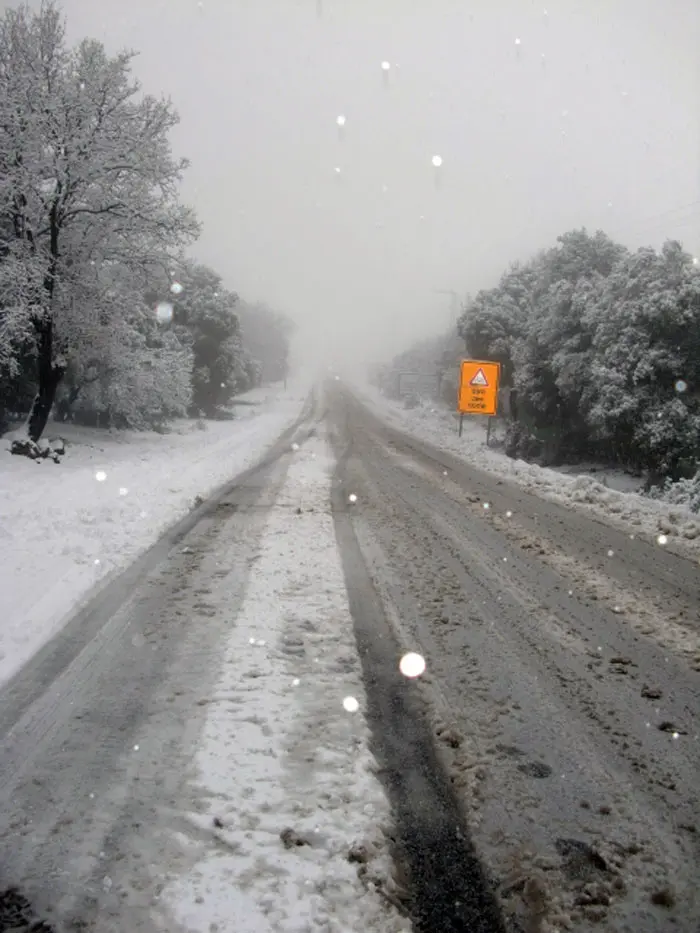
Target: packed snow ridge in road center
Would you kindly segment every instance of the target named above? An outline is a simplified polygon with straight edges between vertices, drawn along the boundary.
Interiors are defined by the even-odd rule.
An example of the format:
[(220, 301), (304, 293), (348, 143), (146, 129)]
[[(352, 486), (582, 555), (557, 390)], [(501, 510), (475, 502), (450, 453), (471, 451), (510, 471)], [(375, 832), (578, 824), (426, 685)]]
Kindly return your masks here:
[[(187, 861), (194, 863), (186, 874), (168, 873), (160, 901), (187, 930), (208, 933), (211, 929), (295, 933), (307, 930), (369, 930), (385, 933), (408, 931), (408, 925), (386, 901), (386, 888), (394, 889), (383, 829), (389, 827), (390, 813), (367, 747), (368, 732), (363, 715), (366, 702), (329, 507), (332, 461), (324, 441), (313, 438), (301, 447), (268, 519), (263, 538), (252, 565), (245, 600), (225, 646), (223, 676), (209, 700), (202, 744), (196, 758), (197, 776), (191, 785), (191, 805), (178, 840)], [(225, 612), (225, 591), (207, 597)], [(223, 550), (217, 556), (222, 569), (231, 565), (232, 555)]]

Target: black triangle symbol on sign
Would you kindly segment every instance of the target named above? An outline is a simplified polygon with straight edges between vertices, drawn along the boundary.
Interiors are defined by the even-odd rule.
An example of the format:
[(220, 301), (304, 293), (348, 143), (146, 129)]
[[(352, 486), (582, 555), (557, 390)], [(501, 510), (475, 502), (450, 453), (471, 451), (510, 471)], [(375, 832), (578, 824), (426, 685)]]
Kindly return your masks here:
[(487, 387), (489, 384), (487, 379), (484, 373), (482, 368), (479, 368), (477, 372), (474, 376), (470, 382), (470, 385)]

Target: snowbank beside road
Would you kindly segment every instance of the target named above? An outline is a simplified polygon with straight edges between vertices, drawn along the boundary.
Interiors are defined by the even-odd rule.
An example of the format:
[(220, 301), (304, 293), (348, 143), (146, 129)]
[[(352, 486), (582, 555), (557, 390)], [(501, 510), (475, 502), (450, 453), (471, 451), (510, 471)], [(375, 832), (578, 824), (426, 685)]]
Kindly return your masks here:
[(678, 506), (611, 488), (591, 476), (569, 474), (508, 458), (503, 452), (486, 446), (486, 429), (465, 417), (463, 437), (458, 437), (458, 420), (442, 407), (421, 406), (415, 409), (402, 409), (371, 386), (352, 386), (358, 397), (391, 425), (450, 453), (479, 468), (509, 480), (542, 497), (573, 507), (586, 509), (635, 534), (645, 534), (665, 545), (678, 547), (683, 553), (700, 557), (700, 517)]
[(237, 408), (235, 421), (205, 421), (201, 431), (195, 422), (177, 422), (170, 433), (113, 432), (66, 425), (48, 425), (47, 438), (59, 433), (67, 442), (67, 454), (58, 466), (50, 461), (35, 462), (8, 454), (11, 441), (19, 432), (3, 436), (0, 452), (0, 588), (3, 611), (0, 626), (0, 683), (6, 680), (57, 631), (63, 621), (96, 584), (127, 565), (192, 508), (196, 496), (204, 497), (257, 461), (299, 414), (307, 394), (306, 386), (288, 389), (258, 389), (244, 395), (250, 405)]
[(170, 879), (159, 902), (190, 933), (237, 930), (247, 933), (288, 933), (364, 931), (375, 933), (402, 933), (411, 927), (389, 903), (392, 887), (386, 841), (381, 829), (390, 818), (389, 805), (375, 775), (363, 712), (366, 702), (330, 508), (331, 455), (324, 440), (313, 438), (302, 445), (268, 521), (262, 542), (253, 561), (244, 605), (232, 625), (218, 690), (210, 700), (202, 743), (196, 758), (198, 777), (192, 789), (191, 835), (177, 837), (194, 865), (187, 875)]

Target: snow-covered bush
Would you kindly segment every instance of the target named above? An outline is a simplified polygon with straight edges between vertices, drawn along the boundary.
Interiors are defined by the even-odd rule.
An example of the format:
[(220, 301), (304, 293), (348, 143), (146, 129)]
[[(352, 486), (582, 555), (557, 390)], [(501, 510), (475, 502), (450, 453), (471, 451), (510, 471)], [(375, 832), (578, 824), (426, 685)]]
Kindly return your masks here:
[(649, 492), (649, 496), (654, 499), (661, 500), (671, 505), (676, 505), (695, 513), (700, 513), (700, 470), (695, 476), (689, 479), (682, 479), (674, 482), (669, 479), (660, 487), (656, 487)]

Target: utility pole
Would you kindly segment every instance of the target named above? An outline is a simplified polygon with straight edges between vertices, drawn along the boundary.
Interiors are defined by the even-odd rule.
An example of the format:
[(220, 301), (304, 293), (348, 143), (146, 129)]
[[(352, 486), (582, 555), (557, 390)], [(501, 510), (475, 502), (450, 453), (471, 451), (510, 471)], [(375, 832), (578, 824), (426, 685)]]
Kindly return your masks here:
[[(452, 324), (456, 331), (460, 312), (462, 305), (462, 299), (457, 291), (450, 289), (435, 289), (435, 294), (441, 294), (450, 296), (450, 305), (452, 316)], [(438, 383), (438, 393), (440, 396), (445, 370), (450, 366), (451, 360), (450, 361), (451, 354), (448, 348), (443, 352), (441, 361), (437, 361), (438, 369), (437, 373)]]
[(459, 293), (454, 290), (435, 289), (435, 293), (440, 294), (449, 295), (451, 299), (450, 305), (455, 325), (458, 318), (461, 307), (461, 301)]

